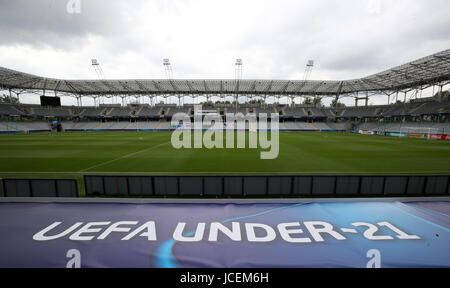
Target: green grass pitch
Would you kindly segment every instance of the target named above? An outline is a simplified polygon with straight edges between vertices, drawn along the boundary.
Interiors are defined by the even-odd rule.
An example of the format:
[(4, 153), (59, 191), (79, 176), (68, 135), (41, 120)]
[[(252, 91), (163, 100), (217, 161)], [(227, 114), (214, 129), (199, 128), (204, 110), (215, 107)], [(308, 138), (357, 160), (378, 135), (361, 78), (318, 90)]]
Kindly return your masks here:
[(203, 175), (216, 174), (358, 174), (450, 174), (450, 142), (446, 141), (349, 134), (345, 133), (295, 132), (280, 132), (280, 149), (278, 158), (273, 160), (260, 160), (261, 149), (183, 149), (177, 150), (171, 146), (171, 132), (69, 132), (20, 135), (0, 135), (0, 178), (76, 178), (81, 180), (84, 174), (122, 174), (131, 175), (160, 174), (164, 175), (173, 174)]

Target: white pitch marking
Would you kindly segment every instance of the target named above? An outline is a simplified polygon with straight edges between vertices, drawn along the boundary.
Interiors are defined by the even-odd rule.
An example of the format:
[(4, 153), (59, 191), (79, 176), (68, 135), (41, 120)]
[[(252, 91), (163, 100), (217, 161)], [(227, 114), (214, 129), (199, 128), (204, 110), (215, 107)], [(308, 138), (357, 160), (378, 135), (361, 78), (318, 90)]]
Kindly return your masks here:
[(89, 167), (82, 170), (78, 171), (80, 173), (88, 171), (86, 170), (91, 170), (91, 169), (106, 165), (119, 160), (130, 157), (143, 152), (165, 145), (171, 143), (168, 141), (145, 149), (135, 152), (128, 154), (122, 156), (105, 162)]

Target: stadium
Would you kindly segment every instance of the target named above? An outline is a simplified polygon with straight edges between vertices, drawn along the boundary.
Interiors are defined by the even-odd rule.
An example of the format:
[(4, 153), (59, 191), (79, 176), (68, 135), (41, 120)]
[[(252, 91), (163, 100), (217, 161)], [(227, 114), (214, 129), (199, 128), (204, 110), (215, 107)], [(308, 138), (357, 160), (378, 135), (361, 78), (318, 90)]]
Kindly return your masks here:
[[(30, 90), (46, 95), (50, 93), (64, 97), (76, 97), (80, 105), (83, 97), (136, 97), (137, 102), (126, 106), (118, 104), (100, 104), (94, 107), (84, 106), (61, 106), (59, 96), (41, 96), (42, 105), (0, 104), (2, 134), (12, 134), (4, 138), (5, 152), (1, 173), (6, 178), (21, 176), (77, 178), (81, 196), (85, 194), (83, 174), (153, 174), (157, 173), (203, 175), (226, 174), (287, 174), (341, 174), (348, 175), (371, 174), (389, 175), (402, 174), (437, 174), (448, 175), (448, 152), (450, 101), (448, 91), (444, 90), (450, 83), (450, 50), (446, 50), (365, 78), (345, 81), (301, 81), (224, 79), (214, 80), (184, 80), (180, 79), (158, 80), (68, 80), (50, 79), (1, 68), (1, 87), (12, 93)], [(279, 113), (280, 156), (269, 163), (261, 163), (252, 150), (201, 149), (184, 156), (186, 151), (174, 149), (170, 144), (170, 135), (177, 127), (171, 126), (171, 118), (178, 113), (185, 113), (193, 118), (195, 104), (180, 105), (172, 104), (139, 104), (139, 98), (157, 96), (169, 97), (173, 95), (178, 98), (196, 95), (207, 95), (208, 99), (230, 95), (236, 98), (301, 97), (305, 98), (332, 97), (351, 97), (364, 100), (365, 106), (329, 107), (307, 106), (300, 104), (286, 105), (261, 103), (253, 104), (216, 104), (209, 101), (202, 104), (204, 110), (215, 113), (224, 119), (227, 113), (240, 113), (253, 115)], [(409, 101), (386, 105), (367, 105), (371, 94), (381, 94), (398, 99), (398, 95), (414, 94)], [(436, 93), (433, 97), (419, 98), (420, 90), (435, 86)], [(34, 143), (32, 152), (24, 138)], [(187, 195), (200, 196), (199, 191), (190, 191)], [(205, 131), (212, 127), (204, 123), (201, 129)], [(247, 120), (245, 129), (249, 132), (250, 124)], [(421, 161), (417, 161), (417, 152), (421, 153)], [(213, 160), (220, 159), (220, 166)], [(341, 142), (345, 145), (332, 145)]]
[[(450, 48), (377, 73), (346, 80), (309, 80), (306, 76), (313, 63), (308, 61), (304, 80), (242, 79), (242, 59), (236, 60), (236, 77), (232, 79), (173, 79), (169, 59), (164, 59), (166, 79), (104, 79), (97, 59), (92, 64), (100, 79), (75, 80), (45, 77), (0, 66), (0, 89), (4, 94), (0, 109), (0, 231), (17, 229), (17, 235), (4, 236), (6, 245), (0, 247), (0, 267), (68, 267), (246, 268), (355, 267), (450, 267), (449, 249), (450, 141)], [(276, 155), (266, 160), (259, 156), (274, 147), (266, 144), (276, 145)], [(183, 134), (184, 147), (174, 147), (175, 133)], [(21, 102), (25, 96), (41, 104)], [(373, 97), (383, 98), (383, 103), (372, 104)], [(20, 252), (25, 246), (30, 255)], [(215, 145), (205, 144), (208, 137)], [(187, 141), (185, 132), (192, 132)]]

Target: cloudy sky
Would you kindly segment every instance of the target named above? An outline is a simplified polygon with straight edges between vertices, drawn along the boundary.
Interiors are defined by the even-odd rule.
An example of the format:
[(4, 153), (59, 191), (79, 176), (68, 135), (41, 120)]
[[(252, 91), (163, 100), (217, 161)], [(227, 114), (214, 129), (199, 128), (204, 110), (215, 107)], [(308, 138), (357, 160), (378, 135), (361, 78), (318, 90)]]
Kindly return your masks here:
[[(68, 79), (96, 79), (97, 75), (91, 66), (91, 59), (96, 58), (100, 62), (106, 78), (165, 78), (162, 60), (169, 57), (173, 66), (173, 78), (234, 78), (236, 58), (243, 58), (243, 78), (262, 79), (302, 79), (307, 59), (315, 59), (315, 66), (310, 79), (338, 80), (362, 77), (450, 48), (450, 0), (288, 0), (122, 0), (0, 0), (0, 66), (48, 77)], [(68, 10), (68, 2), (80, 2), (80, 7), (77, 3)]]

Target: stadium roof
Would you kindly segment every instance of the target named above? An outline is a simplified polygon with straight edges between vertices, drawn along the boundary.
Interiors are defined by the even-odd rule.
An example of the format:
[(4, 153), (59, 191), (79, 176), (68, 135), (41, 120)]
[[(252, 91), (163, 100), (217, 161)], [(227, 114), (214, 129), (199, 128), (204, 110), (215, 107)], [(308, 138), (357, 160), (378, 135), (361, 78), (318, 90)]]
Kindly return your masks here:
[(110, 95), (123, 95), (206, 94), (279, 95), (338, 95), (368, 91), (390, 93), (395, 91), (408, 90), (422, 88), (441, 83), (448, 83), (450, 79), (450, 49), (449, 49), (367, 77), (357, 79), (340, 81), (324, 81), (316, 80), (312, 81), (292, 80), (258, 80), (210, 79), (173, 79), (169, 80), (151, 79), (95, 80), (68, 80), (47, 78), (24, 73), (0, 67), (0, 87), (4, 89), (38, 90), (51, 91), (87, 96)]

